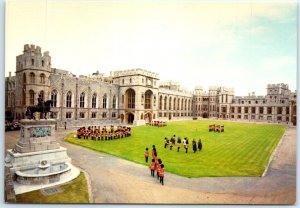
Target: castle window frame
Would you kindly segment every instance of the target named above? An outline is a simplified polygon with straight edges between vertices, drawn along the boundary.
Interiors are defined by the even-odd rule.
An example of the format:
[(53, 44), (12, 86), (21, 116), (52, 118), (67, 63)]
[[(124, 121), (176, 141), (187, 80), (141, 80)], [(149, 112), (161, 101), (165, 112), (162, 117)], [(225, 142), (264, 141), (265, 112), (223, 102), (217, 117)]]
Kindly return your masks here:
[(104, 94), (103, 99), (103, 106), (102, 104), (103, 109), (106, 109), (107, 107), (107, 96), (108, 95)]
[(96, 118), (97, 113), (96, 112), (92, 112), (91, 117), (92, 118)]
[(71, 119), (72, 117), (72, 112), (66, 112), (66, 119)]
[(30, 82), (31, 84), (35, 84), (35, 75), (32, 71), (30, 74)]
[(102, 118), (107, 118), (107, 112), (103, 112), (102, 114)]
[(85, 104), (85, 94), (83, 91), (80, 95), (80, 108), (84, 108)]
[(162, 110), (162, 96), (160, 96), (159, 101), (159, 110)]
[(145, 92), (145, 109), (151, 109), (152, 105), (151, 107), (151, 99), (152, 91), (148, 90)]
[(51, 97), (52, 103), (51, 107), (57, 107), (57, 93), (58, 95), (57, 90), (53, 90), (51, 93)]
[(44, 93), (45, 94), (43, 90), (41, 91), (40, 91), (39, 95), (41, 96), (42, 100), (46, 100), (45, 99)]
[(41, 61), (42, 67), (44, 67), (44, 60)]
[(115, 118), (116, 116), (116, 112), (112, 112), (112, 118)]
[(112, 104), (112, 109), (116, 109), (116, 96), (114, 94)]
[(85, 113), (84, 112), (80, 112), (79, 114), (79, 118), (82, 119), (86, 118), (85, 117)]
[(97, 95), (95, 92), (92, 97), (92, 108), (96, 108), (97, 106)]
[(264, 108), (263, 107), (259, 107), (259, 113), (262, 114), (263, 114), (264, 110)]
[(45, 74), (41, 73), (43, 74), (40, 74), (40, 83), (45, 84)]
[(135, 91), (132, 89), (130, 89), (126, 91), (127, 97), (127, 108), (129, 108), (134, 109), (135, 107)]
[(31, 65), (34, 66), (35, 61), (34, 60), (32, 57), (31, 61)]
[(33, 90), (30, 90), (29, 93), (29, 103), (30, 105), (34, 105), (35, 98), (35, 94)]
[(71, 91), (68, 91), (67, 95), (66, 96), (66, 106), (67, 108), (71, 108), (72, 104), (72, 95)]

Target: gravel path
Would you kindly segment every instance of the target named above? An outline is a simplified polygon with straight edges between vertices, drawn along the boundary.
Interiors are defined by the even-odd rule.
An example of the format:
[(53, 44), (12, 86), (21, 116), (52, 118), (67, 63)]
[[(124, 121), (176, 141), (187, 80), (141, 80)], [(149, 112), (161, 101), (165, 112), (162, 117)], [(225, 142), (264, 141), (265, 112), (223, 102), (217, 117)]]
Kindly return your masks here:
[[(294, 204), (296, 200), (296, 128), (292, 127), (287, 129), (280, 144), (277, 148), (269, 167), (264, 177), (204, 177), (191, 179), (179, 176), (169, 173), (165, 173), (165, 186), (161, 185), (156, 178), (151, 178), (149, 169), (142, 165), (138, 164), (106, 154), (97, 152), (78, 146), (64, 142), (63, 137), (72, 130), (66, 130), (59, 129), (56, 134), (61, 146), (68, 148), (68, 154), (72, 159), (72, 163), (84, 170), (89, 174), (90, 181), (93, 199), (92, 203), (126, 203), (177, 204)], [(17, 141), (19, 136), (19, 132), (6, 132), (6, 148), (12, 148)]]

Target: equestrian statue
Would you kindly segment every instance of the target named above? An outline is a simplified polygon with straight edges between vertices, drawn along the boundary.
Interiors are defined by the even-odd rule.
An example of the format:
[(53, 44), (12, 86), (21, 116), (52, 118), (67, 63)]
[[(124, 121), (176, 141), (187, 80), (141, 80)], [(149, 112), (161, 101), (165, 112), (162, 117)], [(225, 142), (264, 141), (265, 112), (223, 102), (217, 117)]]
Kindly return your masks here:
[(46, 120), (46, 116), (48, 112), (51, 112), (50, 108), (52, 104), (52, 100), (48, 100), (44, 102), (44, 101), (41, 95), (39, 95), (38, 100), (38, 104), (35, 106), (28, 106), (25, 114), (27, 118), (31, 119), (35, 119), (34, 113), (37, 112), (41, 113), (40, 114), (40, 118), (45, 118)]

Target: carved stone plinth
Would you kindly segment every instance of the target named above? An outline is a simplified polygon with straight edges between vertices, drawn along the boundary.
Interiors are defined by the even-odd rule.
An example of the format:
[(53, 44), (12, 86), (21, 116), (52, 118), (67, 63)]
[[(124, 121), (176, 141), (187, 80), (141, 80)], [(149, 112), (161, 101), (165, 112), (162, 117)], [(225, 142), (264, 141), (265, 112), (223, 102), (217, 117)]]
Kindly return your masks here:
[(56, 121), (52, 119), (48, 120), (33, 120), (23, 119), (21, 121), (20, 138), (18, 142), (15, 146), (14, 151), (17, 152), (23, 153), (41, 151), (50, 150), (59, 148), (59, 144), (56, 140), (55, 135), (55, 125)]

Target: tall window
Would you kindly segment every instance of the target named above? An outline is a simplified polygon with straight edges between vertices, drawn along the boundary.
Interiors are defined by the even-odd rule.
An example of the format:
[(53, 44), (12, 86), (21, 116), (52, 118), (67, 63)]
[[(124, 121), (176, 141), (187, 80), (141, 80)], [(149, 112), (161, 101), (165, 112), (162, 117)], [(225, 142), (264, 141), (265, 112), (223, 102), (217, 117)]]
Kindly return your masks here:
[(167, 97), (165, 95), (164, 102), (164, 110), (167, 110)]
[(35, 82), (35, 75), (32, 71), (30, 74), (30, 83), (34, 84)]
[(44, 85), (45, 81), (45, 76), (46, 75), (42, 74), (40, 76), (40, 83), (43, 83)]
[(96, 104), (97, 96), (95, 92), (92, 97), (92, 108), (96, 108)]
[(108, 95), (104, 94), (103, 99), (103, 109), (106, 109), (107, 107), (107, 96)]
[(44, 67), (44, 60), (42, 60), (42, 61), (41, 64), (42, 62), (42, 67)]
[(30, 97), (29, 101), (30, 105), (34, 105), (35, 96), (33, 95), (35, 94), (33, 90), (30, 90), (29, 93), (29, 97)]
[(70, 91), (67, 93), (66, 100), (66, 107), (69, 108), (71, 107), (72, 101), (72, 93)]
[(135, 108), (135, 91), (131, 89), (130, 89), (128, 90), (127, 91), (127, 107), (130, 108)]
[(180, 102), (180, 98), (178, 98), (177, 105), (177, 110), (179, 110)]
[(39, 95), (40, 95), (43, 100), (45, 101), (44, 92), (45, 91), (40, 91)]
[(187, 100), (185, 100), (185, 110), (187, 110)]
[(173, 110), (176, 110), (176, 98), (174, 98), (173, 105)]
[(170, 96), (169, 101), (169, 110), (172, 110), (172, 98)]
[(151, 109), (151, 98), (152, 92), (149, 90), (148, 89), (145, 93), (145, 109)]
[(52, 106), (52, 107), (56, 107), (57, 105), (57, 91), (55, 90), (53, 90), (51, 94)]
[(31, 59), (31, 65), (34, 66), (34, 59)]
[(84, 108), (85, 102), (84, 103), (85, 99), (85, 94), (83, 91), (80, 95), (80, 108)]
[(182, 98), (181, 103), (181, 110), (183, 110), (183, 108), (184, 100)]
[(263, 114), (264, 108), (263, 107), (259, 107), (259, 110), (260, 114)]
[(162, 110), (162, 96), (160, 96), (159, 101), (159, 109)]
[(116, 96), (113, 96), (112, 107), (114, 109), (116, 109)]

